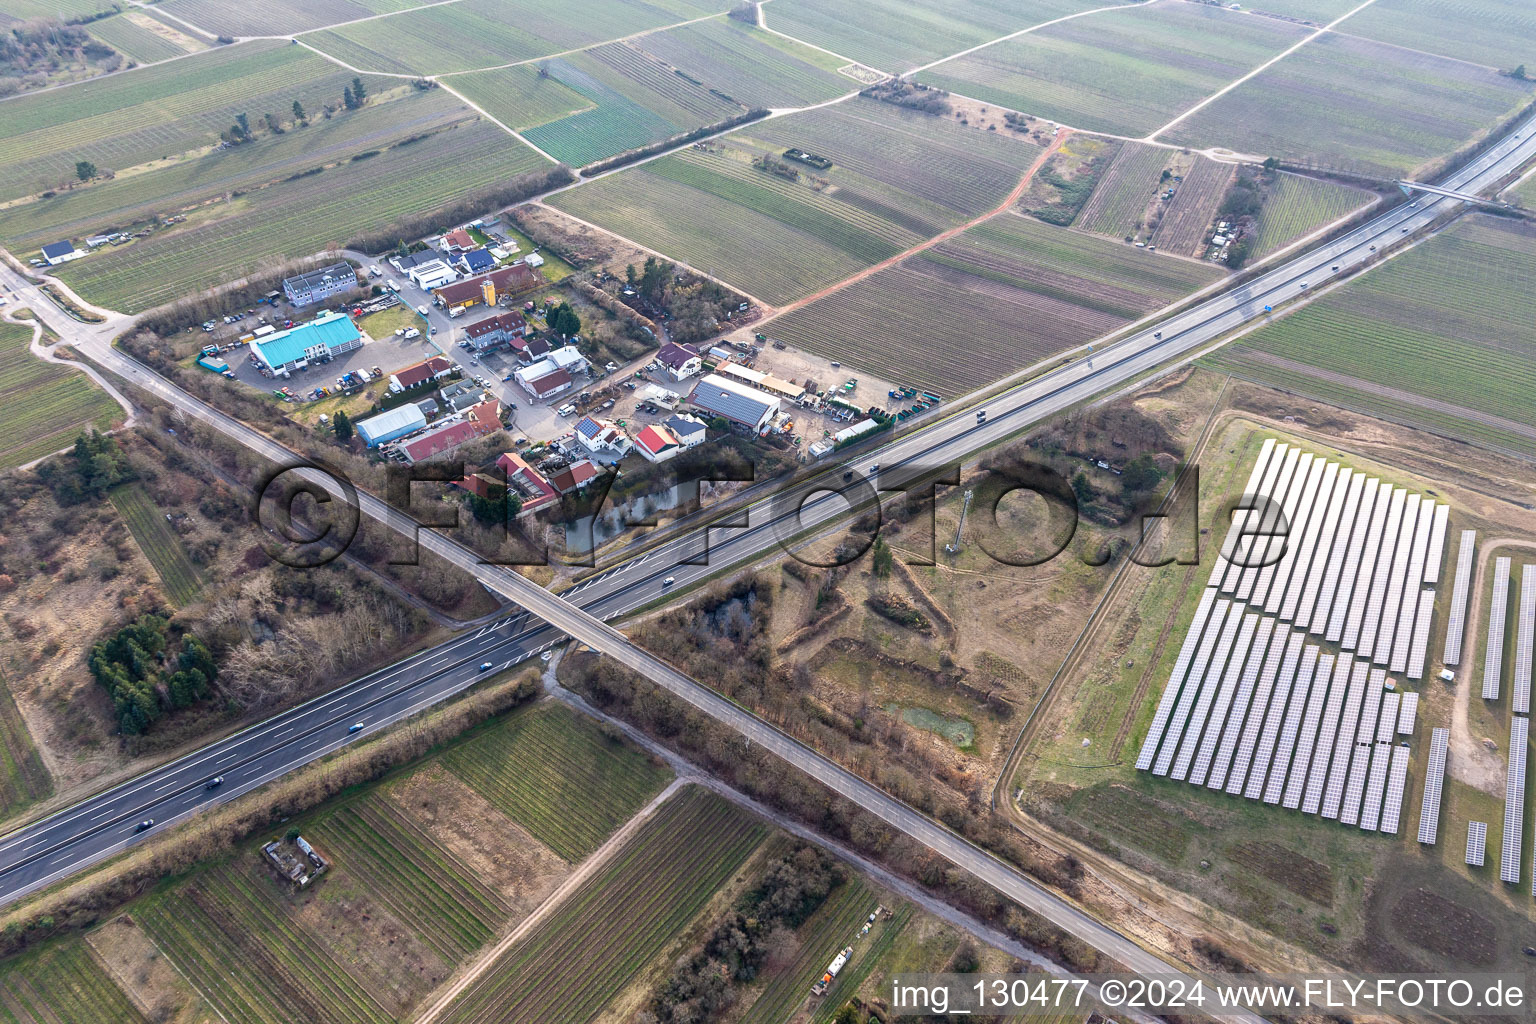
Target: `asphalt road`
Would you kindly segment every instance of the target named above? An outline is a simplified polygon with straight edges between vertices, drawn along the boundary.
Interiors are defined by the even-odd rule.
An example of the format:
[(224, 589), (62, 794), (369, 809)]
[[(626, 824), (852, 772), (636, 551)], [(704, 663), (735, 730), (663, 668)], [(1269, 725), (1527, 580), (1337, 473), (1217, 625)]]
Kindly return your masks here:
[[(789, 516), (768, 500), (753, 506), (748, 528), (710, 530), (706, 565), (701, 534), (680, 537), (585, 581), (565, 596), (551, 594), (521, 576), (487, 564), (443, 534), (421, 528), (421, 545), (460, 567), (543, 620), (519, 614), (361, 679), (0, 839), (0, 902), (8, 902), (123, 849), (135, 840), (137, 822), (154, 817), (156, 831), (214, 802), (227, 799), (472, 685), (485, 661), (500, 670), (572, 636), (625, 664), (901, 829), (1014, 899), (1136, 971), (1168, 972), (1166, 963), (1005, 864), (640, 649), (605, 622), (732, 565), (758, 560), (789, 536), (834, 522), (848, 510), (843, 497), (823, 493)], [(957, 462), (1010, 434), (1171, 361), (1264, 314), (1264, 306), (1294, 300), (1462, 204), (1456, 200), (1427, 198), (1414, 207), (1399, 207), (1323, 247), (1099, 352), (989, 400), (981, 425), (970, 412), (940, 420), (867, 456), (867, 463), (880, 463), (885, 480), (904, 467)], [(86, 328), (61, 318), (33, 286), (5, 267), (0, 279), (65, 336), (113, 371), (278, 463), (295, 462), (291, 453), (256, 431), (193, 398), (110, 346), (111, 330)], [(1476, 192), (1536, 155), (1535, 117), (1440, 185)], [(361, 510), (405, 534), (417, 533), (416, 523), (365, 492), (358, 494)], [(335, 482), (311, 471), (300, 471), (339, 496)], [(214, 774), (228, 780), (215, 791), (203, 787)]]

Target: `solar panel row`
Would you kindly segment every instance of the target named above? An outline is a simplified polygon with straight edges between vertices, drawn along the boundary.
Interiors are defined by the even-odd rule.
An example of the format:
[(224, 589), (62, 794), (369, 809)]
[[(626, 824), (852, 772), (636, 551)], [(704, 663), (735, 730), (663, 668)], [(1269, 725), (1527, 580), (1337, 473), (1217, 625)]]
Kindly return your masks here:
[(1239, 682), (1238, 690), (1213, 762), (1207, 785), (1212, 789), (1220, 789), (1225, 785), (1230, 767), (1248, 714), (1261, 666), (1274, 630), (1274, 620), (1262, 619), (1257, 631)]
[(1402, 693), (1396, 726), (1396, 732), (1400, 735), (1410, 735), (1415, 731), (1417, 709), (1419, 701), (1419, 693), (1410, 691)]
[(1337, 592), (1333, 595), (1326, 623), (1325, 638), (1331, 642), (1340, 641), (1346, 628), (1348, 613), (1354, 607), (1365, 551), (1377, 526), (1378, 509), (1383, 509), (1380, 481), (1373, 478), (1367, 481), (1362, 491), (1351, 541), (1342, 566)]
[[(1314, 672), (1318, 659), (1318, 648), (1309, 645), (1303, 651), (1297, 675), (1291, 690), (1288, 708), (1285, 715), (1263, 795), (1264, 803), (1273, 805), (1280, 802), (1296, 750), (1296, 744), (1303, 716), (1314, 681)], [(1316, 685), (1320, 688), (1327, 686), (1327, 675), (1317, 677)], [(1297, 637), (1303, 634), (1293, 633)]]
[(1313, 681), (1296, 745), (1296, 753), (1283, 792), (1282, 807), (1295, 810), (1300, 805), (1305, 785), (1314, 776), (1317, 751), (1317, 737), (1334, 671), (1335, 656), (1323, 655), (1317, 659)]
[(1422, 501), (1412, 543), (1411, 552), (1401, 593), (1397, 621), (1392, 643), (1389, 670), (1395, 672), (1404, 672), (1407, 668), (1422, 592), (1420, 582), (1428, 549), (1433, 515), (1432, 509), (1434, 502)]
[[(1208, 772), (1211, 757), (1250, 647), (1254, 633), (1260, 619), (1257, 614), (1251, 613), (1232, 620), (1242, 622), (1235, 642), (1230, 644), (1223, 639), (1201, 685), (1202, 691), (1170, 777), (1181, 781), (1187, 778), (1193, 784), (1202, 785)], [(1199, 753), (1199, 760), (1195, 767), (1198, 777), (1189, 776), (1191, 764)], [(1219, 717), (1211, 715), (1212, 709), (1219, 709)]]
[(1281, 469), (1276, 489), (1268, 493), (1273, 503), (1262, 521), (1265, 535), (1258, 538), (1250, 551), (1250, 557), (1235, 593), (1238, 598), (1256, 604), (1262, 604), (1268, 584), (1273, 577), (1274, 565), (1288, 544), (1297, 505), (1315, 457), (1291, 448)]
[(1508, 884), (1518, 882), (1520, 874), (1520, 862), (1523, 832), (1524, 804), (1529, 720), (1525, 716), (1512, 716), (1508, 754), (1504, 824), (1501, 848), (1500, 879)]
[(1438, 583), (1445, 552), (1449, 509), (1448, 504), (1440, 503), (1436, 509), (1426, 560), (1423, 582), (1432, 585)]
[(1315, 548), (1322, 514), (1338, 470), (1337, 463), (1325, 463), (1323, 459), (1316, 458), (1297, 508), (1294, 535), (1276, 568), (1274, 580), (1264, 601), (1264, 610), (1287, 621), (1294, 617), (1295, 605), (1300, 595), (1295, 590), (1298, 572), (1304, 577), (1311, 553)]
[(1354, 490), (1355, 473), (1347, 467), (1338, 471), (1319, 530), (1313, 533), (1314, 548), (1308, 568), (1302, 580), (1299, 597), (1293, 615), (1283, 615), (1300, 628), (1309, 628), (1327, 576), (1327, 570), (1337, 555), (1341, 557), (1343, 541), (1340, 537), (1340, 517), (1347, 502), (1347, 495)]
[(1447, 666), (1457, 666), (1460, 660), (1473, 564), (1473, 558), (1476, 534), (1475, 530), (1462, 530), (1457, 558), (1456, 577), (1454, 581), (1442, 662)]
[(1233, 553), (1251, 513), (1240, 506), (1243, 501), (1259, 493), (1266, 469), (1276, 448), (1275, 438), (1266, 438), (1262, 446), (1244, 490), (1239, 497), (1240, 509), (1234, 512), (1226, 538), (1219, 550), (1207, 585), (1221, 588), (1226, 575), (1231, 569), (1229, 558)]
[(1195, 651), (1216, 600), (1216, 591), (1208, 588), (1202, 595), (1188, 631), (1182, 644), (1168, 683), (1165, 687), (1137, 760), (1136, 766), (1138, 770), (1145, 770), (1150, 767)]
[(1500, 557), (1495, 560), (1495, 571), (1484, 658), (1482, 697), (1486, 700), (1498, 700), (1502, 671), (1502, 657), (1504, 640), (1507, 624), (1507, 606), (1511, 561), (1509, 557)]
[(1438, 727), (1432, 730), (1429, 759), (1422, 798), (1418, 839), (1419, 844), (1437, 845), (1441, 801), (1448, 747), (1449, 729)]
[(1359, 519), (1368, 516), (1368, 512), (1361, 512), (1361, 500), (1366, 482), (1364, 475), (1345, 469), (1351, 474), (1332, 536), (1332, 540), (1316, 601), (1313, 607), (1298, 613), (1297, 625), (1321, 634), (1326, 631), (1335, 596), (1339, 591), (1351, 545), (1351, 537), (1362, 537), (1366, 524)]
[(1465, 860), (1466, 864), (1471, 866), (1482, 867), (1485, 862), (1485, 858), (1487, 831), (1487, 823), (1479, 821), (1469, 821)]
[(1344, 708), (1337, 727), (1332, 761), (1322, 801), (1321, 813), (1324, 818), (1338, 819), (1362, 706), (1365, 699), (1369, 666), (1365, 661), (1355, 661), (1352, 666), (1349, 686)]
[(1517, 639), (1514, 666), (1512, 709), (1515, 713), (1528, 714), (1530, 710), (1530, 700), (1533, 646), (1533, 634), (1536, 630), (1536, 564), (1524, 564), (1522, 568), (1519, 613), (1517, 625)]
[(1419, 495), (1407, 495), (1390, 566), (1387, 588), (1382, 597), (1382, 612), (1376, 637), (1372, 645), (1372, 655), (1376, 663), (1385, 666), (1389, 664), (1396, 634), (1396, 629), (1421, 509), (1425, 503)]
[(1408, 744), (1400, 744), (1392, 748), (1391, 758), (1385, 800), (1378, 828), (1382, 833), (1396, 835), (1399, 827), (1408, 771), (1411, 759), (1411, 752)]
[(1269, 708), (1264, 719), (1248, 779), (1242, 794), (1249, 799), (1257, 799), (1262, 795), (1264, 783), (1272, 765), (1280, 730), (1282, 717), (1293, 695), (1295, 679), (1299, 666), (1304, 635), (1293, 631), (1289, 637)]
[(1254, 754), (1264, 719), (1272, 702), (1277, 699), (1275, 692), (1275, 682), (1280, 670), (1285, 650), (1285, 644), (1275, 641), (1270, 644), (1259, 676), (1252, 706), (1248, 713), (1241, 737), (1238, 744), (1233, 769), (1226, 782), (1225, 792), (1234, 795), (1243, 793), (1247, 776), (1254, 762)]
[(1241, 618), (1229, 601), (1221, 600), (1216, 605), (1207, 624), (1200, 646), (1190, 667), (1187, 681), (1183, 686), (1167, 726), (1167, 732), (1153, 768), (1155, 774), (1165, 777), (1171, 766), (1191, 711), (1200, 690), (1199, 683), (1203, 678), (1222, 634), (1223, 622), (1229, 622), (1234, 629)]
[(1308, 773), (1306, 788), (1300, 808), (1304, 814), (1318, 813), (1330, 764), (1333, 760), (1342, 712), (1344, 707), (1353, 660), (1348, 654), (1337, 658), (1311, 766)]
[(1429, 641), (1435, 600), (1435, 590), (1426, 589), (1419, 592), (1419, 606), (1413, 629), (1413, 637), (1405, 674), (1408, 679), (1422, 679), (1427, 655), (1427, 646)]
[(1373, 562), (1373, 571), (1364, 616), (1353, 645), (1347, 633), (1344, 642), (1344, 647), (1353, 647), (1360, 656), (1373, 657), (1393, 567), (1393, 558), (1406, 513), (1408, 493), (1400, 488), (1395, 488), (1389, 502), (1388, 511), (1378, 551)]
[(1382, 548), (1387, 539), (1387, 530), (1392, 508), (1396, 505), (1399, 519), (1401, 514), (1400, 503), (1395, 500), (1395, 495), (1404, 494), (1389, 485), (1383, 485), (1378, 491), (1360, 562), (1340, 643), (1344, 649), (1354, 650), (1358, 647), (1378, 571), (1384, 575), (1389, 569), (1390, 548), (1382, 554)]
[(1284, 538), (1275, 534), (1288, 528), (1288, 520), (1284, 510), (1285, 502), (1301, 453), (1299, 449), (1289, 447), (1281, 457), (1277, 449), (1276, 462), (1272, 472), (1268, 471), (1260, 492), (1267, 500), (1258, 516), (1247, 545), (1238, 549), (1241, 556), (1231, 587), (1234, 596), (1246, 601), (1251, 599), (1254, 586), (1273, 545), (1283, 544)]
[(1362, 805), (1379, 715), (1384, 694), (1384, 673), (1379, 669), (1371, 669), (1363, 700), (1359, 724), (1353, 747), (1343, 802), (1339, 817), (1341, 823), (1353, 825), (1358, 823)]

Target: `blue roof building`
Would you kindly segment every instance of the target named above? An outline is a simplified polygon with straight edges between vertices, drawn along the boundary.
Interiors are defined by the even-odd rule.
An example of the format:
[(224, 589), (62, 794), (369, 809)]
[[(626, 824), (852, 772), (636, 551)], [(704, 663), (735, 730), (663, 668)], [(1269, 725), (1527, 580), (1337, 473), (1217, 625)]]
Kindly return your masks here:
[(369, 448), (407, 435), (426, 426), (426, 419), (421, 409), (415, 403), (408, 403), (357, 422), (355, 428), (358, 435)]
[(476, 249), (461, 254), (458, 259), (458, 264), (466, 274), (478, 274), (491, 270), (495, 265), (495, 261), (489, 252), (483, 249)]
[(343, 313), (328, 311), (311, 321), (249, 342), (250, 348), (258, 363), (275, 375), (308, 366), (312, 362), (321, 362), (340, 354), (358, 349), (363, 344), (362, 336), (350, 318)]

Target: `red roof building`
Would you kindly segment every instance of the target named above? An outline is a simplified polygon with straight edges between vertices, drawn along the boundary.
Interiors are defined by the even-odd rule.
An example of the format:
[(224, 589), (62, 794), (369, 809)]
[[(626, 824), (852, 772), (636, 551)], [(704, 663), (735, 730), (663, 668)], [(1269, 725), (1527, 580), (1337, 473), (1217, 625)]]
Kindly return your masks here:
[(391, 390), (398, 391), (417, 386), (433, 379), (438, 379), (451, 373), (454, 364), (444, 356), (434, 356), (426, 360), (400, 369), (391, 374)]
[(541, 400), (560, 393), (571, 388), (575, 382), (567, 371), (557, 368), (551, 372), (535, 378), (528, 379), (518, 378), (519, 382), (533, 398)]
[(534, 289), (545, 283), (542, 274), (523, 263), (516, 263), (506, 267), (462, 281), (446, 285), (436, 290), (435, 297), (439, 305), (447, 309), (471, 306), (485, 301), (485, 286), (488, 282), (493, 287), (492, 302), (498, 301), (503, 295), (515, 295)]
[(501, 409), (499, 401), (492, 398), (469, 409), (463, 419), (426, 432), (414, 440), (400, 446), (400, 450), (411, 463), (428, 460), (451, 450), (464, 442), (487, 435), (501, 429), (500, 413)]
[(559, 495), (554, 486), (516, 452), (507, 452), (498, 458), (497, 465), (506, 474), (508, 485), (521, 496), (523, 511), (531, 511), (557, 500)]
[(577, 490), (584, 486), (598, 475), (597, 467), (589, 460), (583, 459), (554, 474), (548, 479), (559, 494), (567, 494)]
[(516, 310), (510, 310), (480, 320), (464, 328), (465, 337), (479, 351), (486, 351), (506, 344), (522, 337), (528, 328), (522, 313)]
[(465, 228), (458, 228), (447, 233), (443, 240), (445, 247), (457, 250), (466, 250), (475, 248), (476, 244)]
[(666, 461), (676, 455), (684, 449), (678, 439), (665, 427), (658, 425), (649, 425), (639, 432), (634, 439), (636, 450), (648, 461), (655, 463)]

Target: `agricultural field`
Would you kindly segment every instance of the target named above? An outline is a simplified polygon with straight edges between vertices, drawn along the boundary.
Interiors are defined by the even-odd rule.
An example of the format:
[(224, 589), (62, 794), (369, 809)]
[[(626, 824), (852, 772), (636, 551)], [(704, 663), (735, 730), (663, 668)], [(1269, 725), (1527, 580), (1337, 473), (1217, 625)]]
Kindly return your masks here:
[(4, 679), (0, 676), (0, 816), (7, 817), (53, 792), (52, 778), (42, 760)]
[(1536, 37), (1536, 9), (1522, 0), (1378, 0), (1339, 27), (1351, 34), (1507, 71), (1532, 60), (1531, 40)]
[(667, 801), (628, 842), (623, 855), (607, 863), (524, 938), (516, 943), (452, 1004), (441, 1019), (447, 1024), (514, 1024), (578, 1024), (589, 1020), (668, 944), (763, 841), (767, 827), (707, 790), (689, 786)]
[(143, 11), (128, 11), (118, 15), (90, 23), (89, 30), (92, 35), (111, 46), (130, 59), (143, 64), (165, 60), (207, 48), (206, 42)]
[(731, 4), (706, 0), (590, 0), (581, 6), (579, 17), (566, 8), (536, 0), (465, 0), (450, 4), (425, 7), (394, 16), (307, 34), (304, 42), (361, 69), (398, 74), (437, 74), (475, 70), (549, 56), (700, 17), (724, 13)]
[(1303, 29), (1280, 20), (1244, 16), (1213, 6), (1173, 3), (1103, 13), (1062, 23), (940, 64), (919, 76), (919, 80), (951, 91), (1081, 129), (1140, 137), (1152, 132), (1183, 111), (1304, 37)]
[[(1358, 6), (1357, 0), (1265, 0), (1260, 9), (1266, 14), (1295, 19), (1315, 25), (1326, 25)], [(1348, 24), (1353, 27), (1352, 19)], [(1346, 26), (1340, 26), (1341, 31)]]
[(0, 15), (17, 20), (25, 20), (35, 18), (69, 18), (93, 15), (101, 11), (111, 9), (116, 5), (110, 0), (5, 0), (0, 7)]
[(147, 1020), (114, 982), (86, 944), (78, 938), (69, 938), (7, 963), (0, 971), (0, 1020), (13, 1024), (149, 1024)]
[(202, 583), (196, 566), (192, 563), (180, 538), (151, 499), (141, 483), (129, 483), (113, 489), (109, 498), (161, 579), (166, 595), (173, 604), (183, 607), (195, 600), (201, 591)]
[(1435, 158), (1445, 156), (1529, 99), (1533, 87), (1474, 65), (1347, 36), (1328, 33), (1207, 106), (1168, 132), (1167, 141), (1199, 148), (1220, 146), (1244, 153), (1276, 156), (1290, 161), (1376, 177), (1410, 175)]
[(29, 351), (32, 334), (30, 327), (0, 321), (0, 391), (8, 396), (0, 421), (0, 467), (16, 467), (70, 446), (81, 431), (92, 427), (104, 431), (123, 418), (120, 407), (84, 374), (68, 367), (40, 360)]
[(1536, 418), (1528, 397), (1536, 383), (1536, 299), (1527, 285), (1531, 260), (1536, 257), (1536, 232), (1518, 223), (1487, 217), (1470, 217), (1310, 304), (1208, 357), (1214, 366), (1358, 408), (1381, 408), (1386, 417), (1516, 451), (1536, 454)]
[[(1038, 150), (1026, 143), (972, 130), (951, 121), (868, 100), (855, 101), (767, 122), (551, 197), (549, 204), (722, 278), (770, 303), (783, 303), (848, 276), (995, 207), (1004, 200)], [(795, 179), (757, 167), (753, 160), (778, 157), (789, 147), (807, 150), (834, 162), (827, 171), (783, 161)]]
[[(161, 168), (191, 151), (217, 144), (220, 131), (228, 130), (238, 112), (249, 112), (254, 124), (265, 110), (287, 116), (295, 99), (316, 115), (328, 103), (339, 107), (343, 90), (353, 75), (300, 47), (269, 40), (217, 48), (183, 59), (6, 101), (6, 115), (0, 126), (0, 200), (13, 199), (45, 189), (65, 187), (75, 180), (75, 162), (84, 159), (117, 173), (153, 163)], [(366, 82), (371, 93), (378, 94), (396, 83), (374, 78)]]
[(1192, 262), (1165, 258), (1120, 244), (1005, 213), (867, 279), (774, 319), (769, 333), (794, 345), (945, 396), (963, 394), (1047, 356), (1101, 336), (1218, 278), (1216, 270)]
[(279, 261), (317, 252), (402, 215), (452, 203), (516, 175), (549, 166), (535, 153), (486, 120), (463, 121), (429, 136), (403, 140), (373, 157), (357, 154), (316, 174), (299, 174), (230, 202), (204, 209), (173, 230), (162, 230), (134, 244), (102, 251), (60, 268), (59, 276), (96, 303), (136, 313)]
[(721, 91), (743, 106), (772, 108), (808, 105), (828, 100), (861, 87), (859, 83), (836, 72), (846, 62), (796, 42), (725, 17), (662, 31), (632, 41), (630, 45), (661, 59), (707, 87)]
[(414, 8), (431, 0), (260, 0), (254, 3), (237, 0), (167, 0), (156, 5), (160, 9), (216, 35), (246, 36), (287, 34)]
[(556, 77), (541, 74), (535, 64), (519, 64), (508, 67), (453, 76), (449, 81), (453, 88), (513, 129), (520, 131), (553, 121), (579, 111), (592, 109), (595, 103), (580, 92), (563, 84)]
[(1326, 180), (1281, 172), (1270, 185), (1258, 218), (1250, 260), (1262, 258), (1301, 237), (1372, 202), (1374, 198), (1370, 192)]
[(578, 166), (671, 137), (743, 113), (742, 108), (681, 77), (661, 63), (622, 43), (616, 43), (540, 63), (540, 68), (558, 82), (587, 99), (593, 106), (524, 131), (524, 138), (563, 162)]
[(591, 722), (558, 705), (545, 704), (510, 719), (503, 727), (488, 731), (446, 753), (441, 760), (445, 767), (561, 857), (573, 863), (586, 856), (661, 789), (670, 774), (637, 749), (608, 739)]
[(944, 4), (912, 0), (776, 0), (762, 9), (766, 26), (890, 74), (903, 73), (941, 57), (1038, 24), (1098, 6), (1090, 0), (965, 0)]
[(1079, 229), (1113, 238), (1139, 237), (1147, 209), (1164, 186), (1160, 176), (1174, 155), (1168, 150), (1136, 143), (1125, 143), (1108, 167), (1074, 224)]
[(1161, 249), (1178, 255), (1195, 256), (1203, 254), (1216, 214), (1236, 175), (1236, 166), (1198, 156), (1176, 187), (1175, 195), (1167, 204), (1152, 240)]
[[(793, 961), (769, 979), (739, 1019), (739, 1024), (774, 1024), (791, 1019), (807, 1001), (810, 989), (827, 965), (858, 931), (880, 900), (863, 878), (855, 876), (836, 889), (822, 906), (799, 930), (806, 938)], [(849, 963), (850, 972), (868, 953), (868, 944), (855, 950), (860, 955)]]

